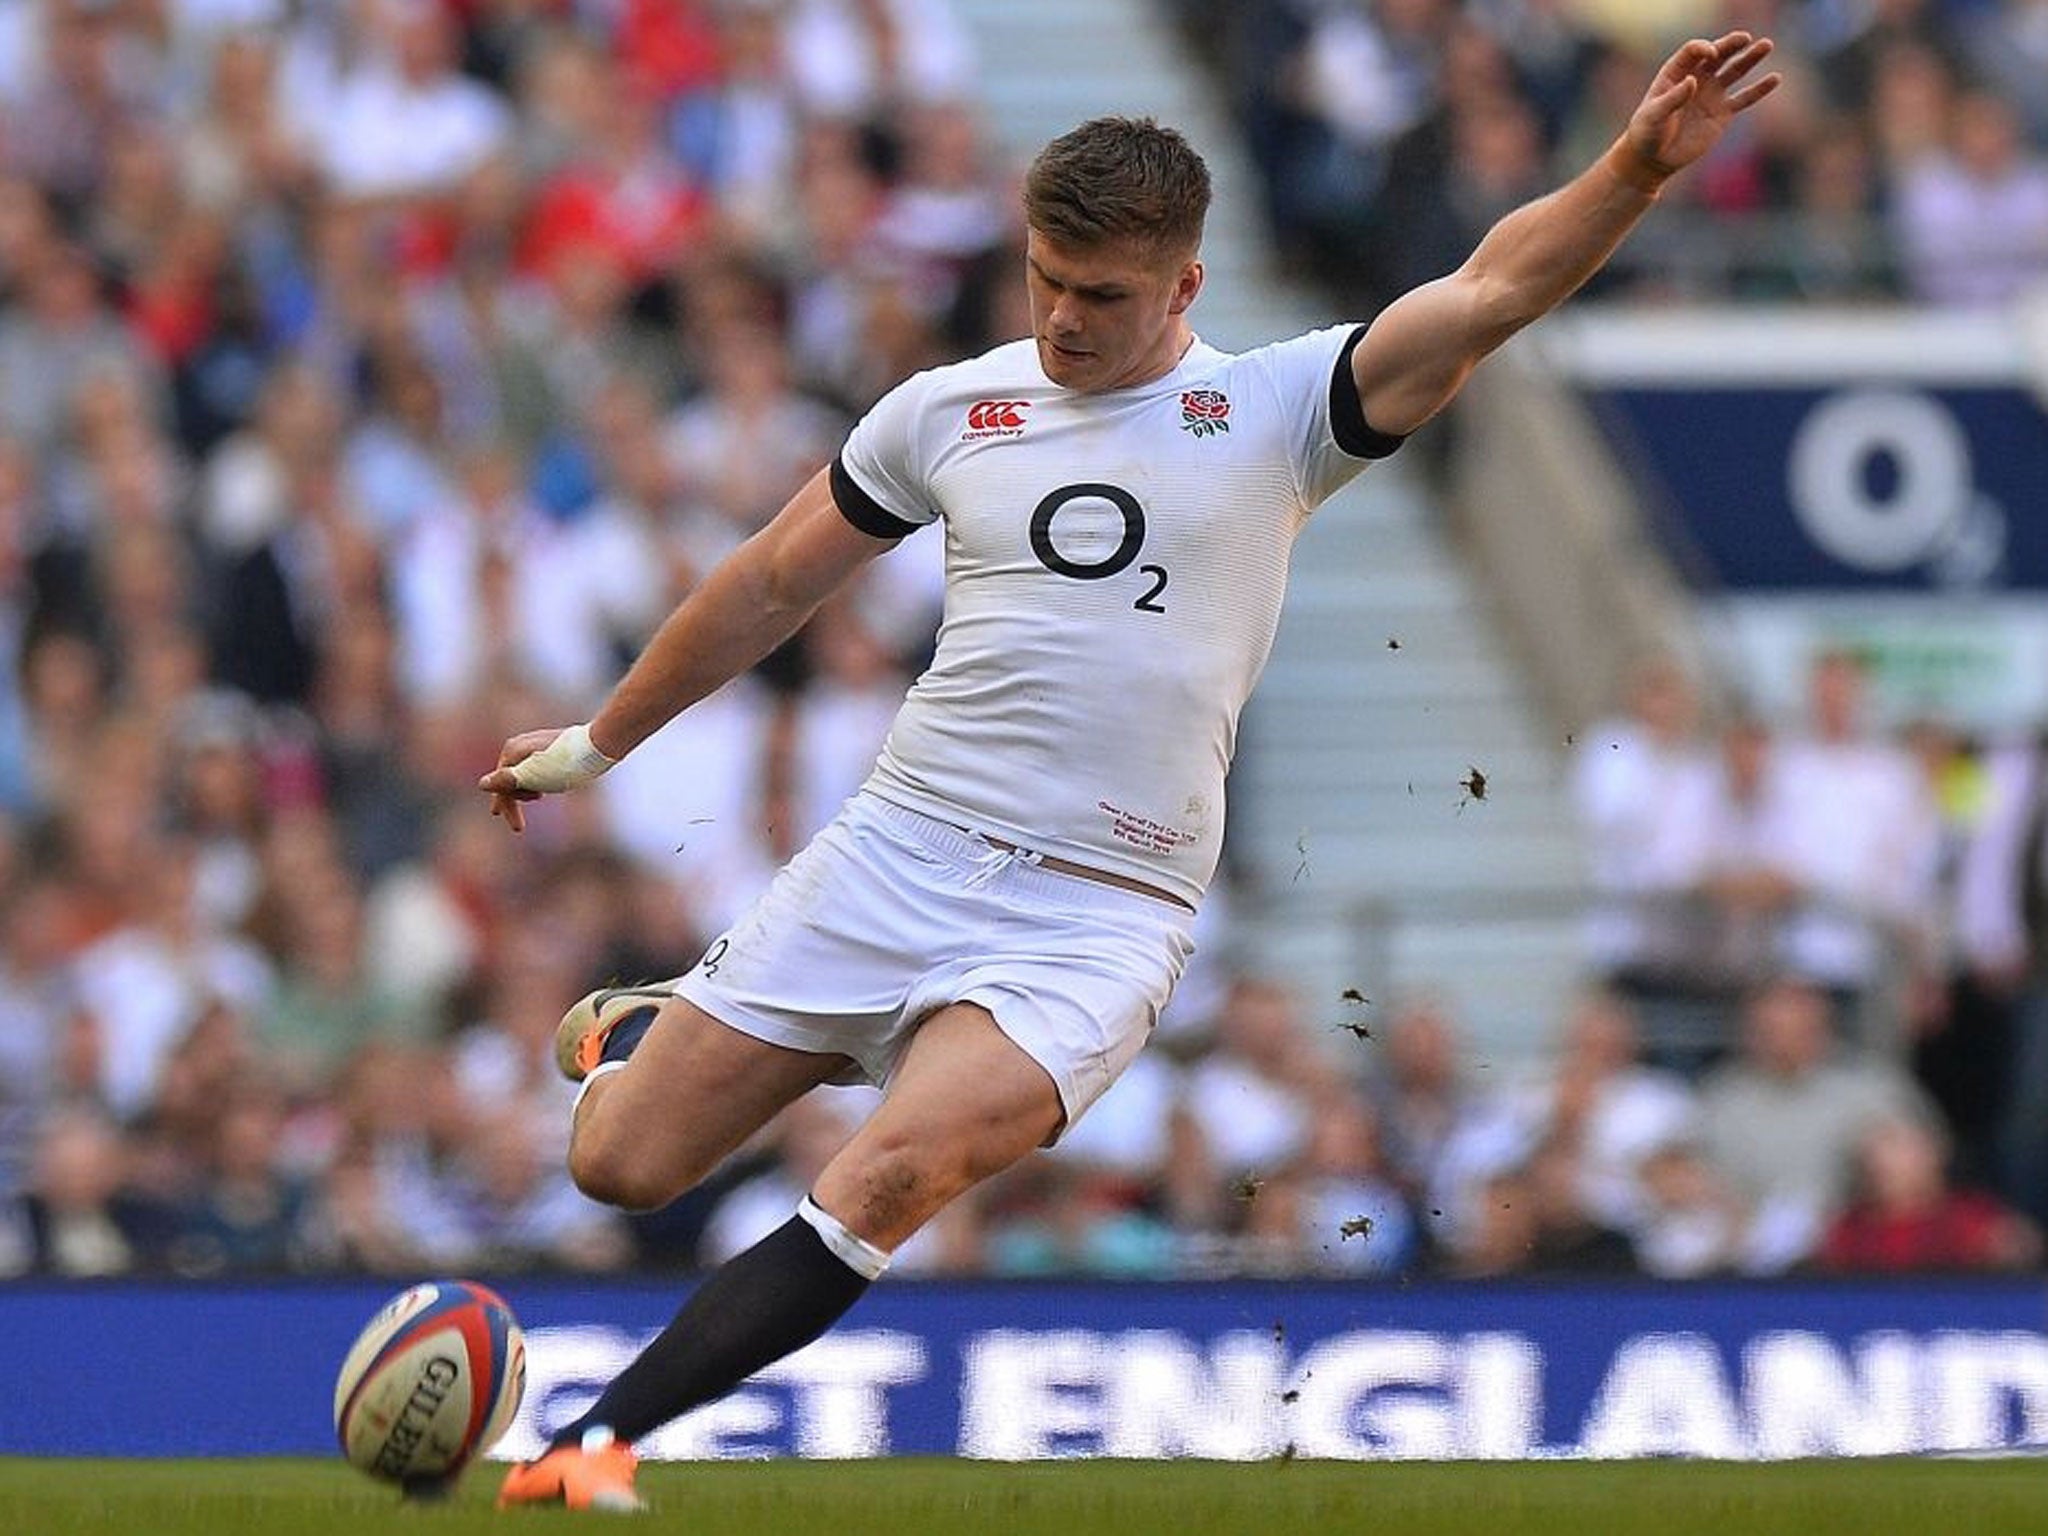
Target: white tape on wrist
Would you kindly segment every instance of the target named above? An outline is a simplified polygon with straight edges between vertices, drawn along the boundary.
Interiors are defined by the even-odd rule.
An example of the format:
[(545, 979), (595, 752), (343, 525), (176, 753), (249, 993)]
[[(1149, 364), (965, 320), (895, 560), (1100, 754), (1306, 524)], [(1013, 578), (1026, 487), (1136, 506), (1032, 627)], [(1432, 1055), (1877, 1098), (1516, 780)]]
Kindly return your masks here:
[(579, 787), (593, 781), (614, 765), (614, 760), (594, 748), (587, 723), (564, 728), (546, 748), (512, 766), (511, 771), (518, 788), (543, 793), (558, 793)]

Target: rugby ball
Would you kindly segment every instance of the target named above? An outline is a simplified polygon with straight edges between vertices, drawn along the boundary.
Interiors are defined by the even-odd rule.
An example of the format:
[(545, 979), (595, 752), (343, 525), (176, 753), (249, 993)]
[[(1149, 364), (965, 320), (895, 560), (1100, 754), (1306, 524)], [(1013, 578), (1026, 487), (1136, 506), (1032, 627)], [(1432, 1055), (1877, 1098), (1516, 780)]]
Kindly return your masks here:
[(348, 1461), (371, 1476), (417, 1490), (450, 1483), (470, 1460), (488, 1450), (509, 1427), (521, 1401), (526, 1376), (523, 1333), (504, 1301), (488, 1288), (470, 1281), (445, 1280), (418, 1284), (393, 1297), (366, 1325), (343, 1361), (334, 1391), (334, 1417), (337, 1436)]

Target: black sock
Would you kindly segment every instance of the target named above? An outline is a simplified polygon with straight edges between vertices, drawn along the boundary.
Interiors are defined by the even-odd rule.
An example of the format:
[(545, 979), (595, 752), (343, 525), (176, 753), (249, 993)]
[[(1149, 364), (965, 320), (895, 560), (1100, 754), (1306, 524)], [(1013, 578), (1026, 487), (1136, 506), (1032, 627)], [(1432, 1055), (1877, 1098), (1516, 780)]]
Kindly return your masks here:
[(752, 1374), (822, 1335), (868, 1288), (870, 1281), (833, 1253), (805, 1220), (796, 1217), (718, 1269), (690, 1297), (667, 1328), (612, 1382), (592, 1407), (554, 1437), (553, 1444), (575, 1443), (590, 1427), (609, 1427), (620, 1441), (629, 1444), (677, 1416), (726, 1394)]
[(657, 1016), (657, 1008), (650, 1006), (632, 1011), (611, 1028), (606, 1036), (600, 1054), (600, 1062), (625, 1061), (645, 1035)]

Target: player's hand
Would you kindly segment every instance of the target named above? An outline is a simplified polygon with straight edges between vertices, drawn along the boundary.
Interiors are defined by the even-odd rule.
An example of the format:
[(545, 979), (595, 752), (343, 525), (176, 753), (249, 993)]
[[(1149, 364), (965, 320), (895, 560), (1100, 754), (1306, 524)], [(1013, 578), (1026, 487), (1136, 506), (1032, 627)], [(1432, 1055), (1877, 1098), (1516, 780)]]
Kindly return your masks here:
[(1625, 138), (1648, 170), (1667, 176), (1700, 158), (1718, 142), (1734, 118), (1772, 93), (1783, 80), (1777, 72), (1750, 79), (1775, 48), (1772, 40), (1733, 30), (1711, 42), (1697, 38), (1681, 46), (1665, 63), (1627, 125)]
[(479, 779), (478, 788), (490, 797), (491, 814), (503, 818), (514, 833), (524, 831), (523, 804), (545, 795), (579, 787), (602, 775), (614, 762), (592, 744), (587, 725), (527, 731), (510, 737), (501, 750), (497, 767)]

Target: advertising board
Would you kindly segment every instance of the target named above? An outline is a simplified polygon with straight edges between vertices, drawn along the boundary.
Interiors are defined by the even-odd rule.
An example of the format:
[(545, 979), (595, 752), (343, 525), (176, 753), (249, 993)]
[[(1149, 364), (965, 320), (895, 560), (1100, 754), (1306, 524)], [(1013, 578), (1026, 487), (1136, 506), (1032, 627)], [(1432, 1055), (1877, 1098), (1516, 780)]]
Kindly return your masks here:
[[(1409, 1458), (1709, 1456), (1743, 1458), (1998, 1450), (2048, 1444), (2048, 1298), (2038, 1282), (1923, 1281), (1910, 1284), (1362, 1286), (1336, 1283), (904, 1283), (881, 1284), (833, 1334), (642, 1444), (653, 1458), (858, 1457), (935, 1453), (1013, 1460), (1071, 1456)], [(350, 1339), (390, 1289), (376, 1284), (293, 1282), (276, 1286), (16, 1285), (0, 1290), (0, 1334), (10, 1342), (10, 1391), (0, 1395), (0, 1454), (174, 1456), (330, 1453), (332, 1375)], [(674, 1312), (679, 1285), (497, 1280), (529, 1334), (528, 1396), (500, 1457), (531, 1454)]]

